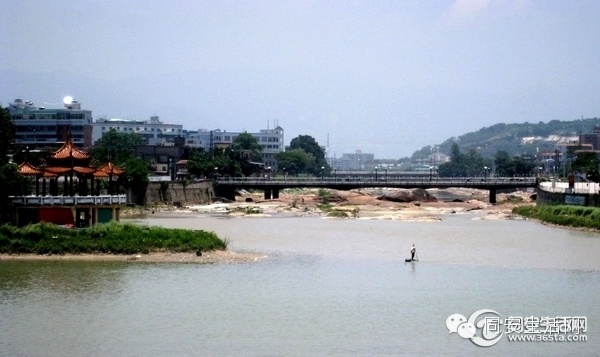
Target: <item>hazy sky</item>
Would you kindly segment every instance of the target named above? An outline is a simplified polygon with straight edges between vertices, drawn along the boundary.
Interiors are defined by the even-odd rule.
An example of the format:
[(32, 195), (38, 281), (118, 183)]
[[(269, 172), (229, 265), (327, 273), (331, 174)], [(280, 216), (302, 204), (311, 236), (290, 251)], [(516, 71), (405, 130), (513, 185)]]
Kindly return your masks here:
[(0, 0), (0, 101), (4, 107), (16, 97), (51, 107), (71, 94), (96, 116), (145, 120), (155, 114), (168, 123), (183, 124), (185, 130), (212, 129), (256, 132), (278, 124), (285, 129), (285, 144), (298, 135), (311, 135), (324, 147), (329, 139), (330, 156), (361, 150), (378, 158), (398, 158), (410, 155), (419, 148), (500, 122), (535, 122), (600, 116), (600, 1), (497, 0), (415, 1), (221, 1), (64, 1)]

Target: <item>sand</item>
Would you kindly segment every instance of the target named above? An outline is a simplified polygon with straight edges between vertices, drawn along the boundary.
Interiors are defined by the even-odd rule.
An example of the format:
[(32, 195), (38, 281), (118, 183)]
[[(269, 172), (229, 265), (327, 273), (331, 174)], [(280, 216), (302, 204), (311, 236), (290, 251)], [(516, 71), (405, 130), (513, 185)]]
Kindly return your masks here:
[(227, 251), (217, 251), (203, 252), (201, 256), (197, 256), (196, 253), (153, 252), (149, 254), (119, 255), (120, 254), (76, 254), (54, 255), (16, 254), (0, 254), (0, 261), (13, 260), (21, 261), (42, 260), (78, 261), (117, 262), (140, 263), (180, 263), (213, 264), (217, 263), (226, 264), (247, 263), (259, 261), (267, 256), (254, 253), (238, 253), (226, 250)]

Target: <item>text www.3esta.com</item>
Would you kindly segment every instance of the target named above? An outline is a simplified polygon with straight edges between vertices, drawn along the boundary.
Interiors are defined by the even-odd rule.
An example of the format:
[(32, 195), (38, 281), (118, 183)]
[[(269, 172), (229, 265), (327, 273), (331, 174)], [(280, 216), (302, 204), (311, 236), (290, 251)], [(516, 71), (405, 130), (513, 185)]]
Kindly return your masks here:
[(587, 341), (587, 335), (567, 335), (553, 334), (549, 335), (545, 334), (532, 334), (528, 335), (518, 334), (509, 334), (505, 336), (507, 337), (508, 341), (513, 342), (583, 342)]

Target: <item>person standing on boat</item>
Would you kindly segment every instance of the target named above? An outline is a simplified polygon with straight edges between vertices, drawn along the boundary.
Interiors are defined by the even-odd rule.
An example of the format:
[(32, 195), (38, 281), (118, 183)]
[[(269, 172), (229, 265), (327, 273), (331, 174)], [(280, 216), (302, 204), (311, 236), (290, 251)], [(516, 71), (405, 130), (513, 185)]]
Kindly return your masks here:
[(416, 247), (415, 244), (413, 244), (410, 250), (411, 254), (411, 260), (415, 260), (416, 251)]

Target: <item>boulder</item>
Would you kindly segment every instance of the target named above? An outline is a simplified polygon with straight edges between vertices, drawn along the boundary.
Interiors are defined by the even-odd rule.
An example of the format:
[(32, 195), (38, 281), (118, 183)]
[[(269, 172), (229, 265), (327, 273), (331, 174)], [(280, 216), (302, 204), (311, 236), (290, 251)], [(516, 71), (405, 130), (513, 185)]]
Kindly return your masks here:
[(435, 197), (431, 195), (424, 189), (401, 189), (381, 196), (376, 199), (387, 201), (398, 202), (412, 202), (416, 201), (423, 202), (436, 202), (438, 201)]

